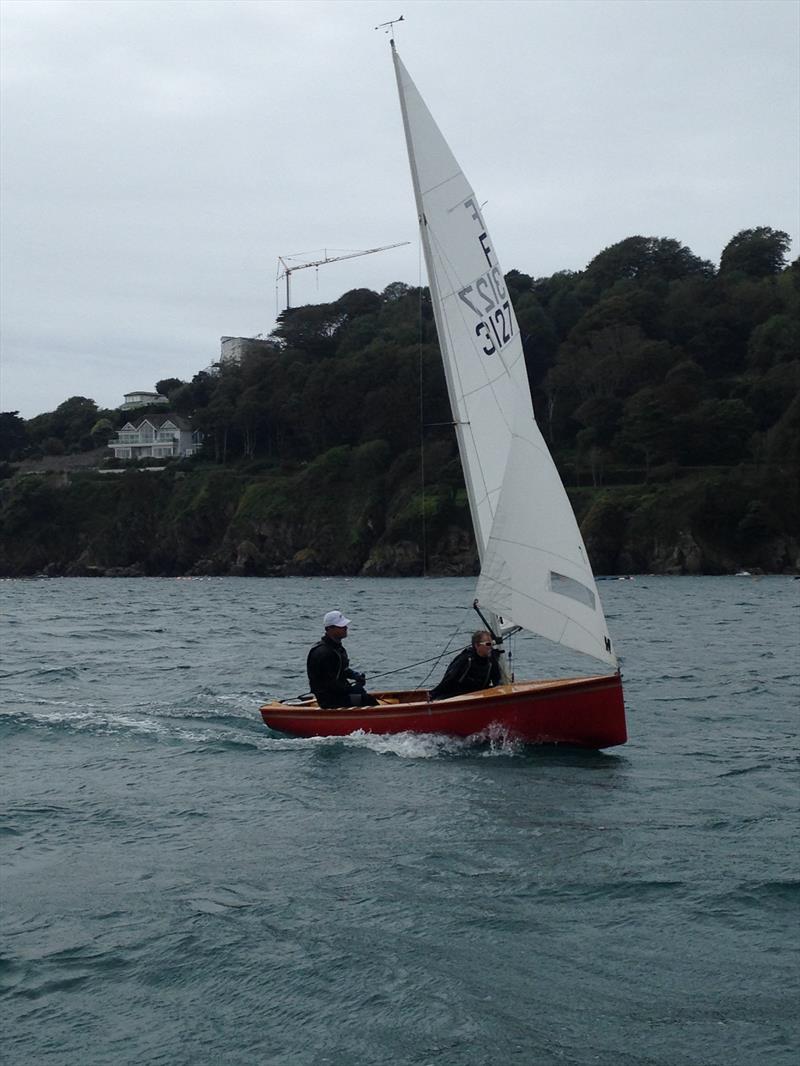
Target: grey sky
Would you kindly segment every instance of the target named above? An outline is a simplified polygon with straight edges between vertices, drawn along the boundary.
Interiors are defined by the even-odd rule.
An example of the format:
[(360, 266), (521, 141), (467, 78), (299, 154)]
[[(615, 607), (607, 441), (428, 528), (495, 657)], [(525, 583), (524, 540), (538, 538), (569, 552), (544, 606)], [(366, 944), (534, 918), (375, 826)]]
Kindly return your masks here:
[(715, 263), (728, 239), (743, 228), (766, 225), (790, 231), (797, 256), (800, 6), (793, 0), (560, 0), (372, 0), (270, 0), (98, 0), (94, 2), (6, 0), (2, 3), (2, 352), (0, 408), (31, 417), (76, 394), (116, 407), (124, 394), (167, 376), (189, 377), (219, 357), (219, 336), (268, 334), (276, 319), (276, 257), (294, 254), (309, 259), (406, 240), (410, 246), (294, 274), (293, 303), (317, 303), (359, 286), (381, 290), (392, 281), (424, 282), (388, 37), (373, 26), (403, 13), (395, 38), (403, 60), (481, 199), (503, 265), (539, 276), (582, 267), (602, 248), (633, 234), (674, 237)]

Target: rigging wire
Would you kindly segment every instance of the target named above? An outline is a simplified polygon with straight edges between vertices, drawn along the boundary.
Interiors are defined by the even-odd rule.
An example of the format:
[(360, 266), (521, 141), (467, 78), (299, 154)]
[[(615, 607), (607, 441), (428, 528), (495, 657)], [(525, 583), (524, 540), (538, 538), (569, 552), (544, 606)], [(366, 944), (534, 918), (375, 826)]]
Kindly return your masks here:
[[(439, 662), (448, 654), (461, 626), (462, 622), (457, 621), (445, 645), (439, 653), (432, 657), (399, 667), (369, 675), (370, 681), (382, 677), (413, 669), (423, 665), (434, 664), (416, 688), (423, 688)], [(293, 698), (301, 700), (312, 695), (309, 691)], [(457, 610), (466, 610), (466, 607), (458, 607)]]
[(420, 463), (421, 489), (421, 538), (422, 574), (423, 578), (427, 576), (427, 533), (425, 479), (425, 453), (424, 388), (423, 355), (423, 311), (422, 288), (422, 244), (420, 235), (418, 242), (418, 349), (419, 403)]
[[(441, 653), (431, 658), (378, 673), (370, 675), (370, 681), (382, 677), (397, 673), (430, 663), (438, 663), (447, 651), (447, 646)], [(294, 697), (296, 700), (302, 700), (314, 694), (307, 692)], [(434, 667), (432, 667), (425, 679), (433, 672)], [(452, 642), (452, 635), (449, 642)], [(423, 683), (417, 687), (422, 687)]]
[(438, 656), (431, 660), (427, 660), (423, 663), (414, 665), (424, 665), (428, 662), (434, 662), (434, 666), (431, 667), (426, 675), (418, 684), (417, 688), (424, 688), (434, 670), (439, 662), (448, 654), (460, 628), (460, 623), (457, 622), (446, 644)]
[[(431, 658), (375, 674), (370, 675), (370, 680), (396, 673), (406, 670), (410, 670), (416, 667), (430, 663), (435, 663), (439, 661), (446, 652), (446, 649), (437, 655)], [(428, 675), (432, 672), (433, 667)]]

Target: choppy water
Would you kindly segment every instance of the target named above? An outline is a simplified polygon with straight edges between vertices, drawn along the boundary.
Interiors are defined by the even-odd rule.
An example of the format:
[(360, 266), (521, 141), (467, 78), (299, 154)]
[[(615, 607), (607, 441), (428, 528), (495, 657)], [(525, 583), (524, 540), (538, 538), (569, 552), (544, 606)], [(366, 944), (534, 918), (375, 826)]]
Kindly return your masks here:
[[(292, 740), (269, 734), (256, 713), (262, 697), (304, 692), (303, 660), (325, 610), (339, 606), (351, 616), (350, 659), (370, 674), (460, 648), (473, 624), (470, 582), (462, 580), (36, 580), (0, 582), (5, 614), (0, 719), (3, 780), (3, 1050), (8, 1064), (214, 1064), (460, 1066), (718, 1066), (794, 1065), (798, 1038), (798, 864), (796, 851), (797, 687), (800, 583), (786, 578), (640, 578), (600, 586), (626, 679), (630, 743), (609, 753), (476, 746), (439, 738)], [(516, 647), (517, 676), (552, 673), (558, 654), (527, 638)], [(423, 682), (428, 664), (382, 680), (396, 686)]]

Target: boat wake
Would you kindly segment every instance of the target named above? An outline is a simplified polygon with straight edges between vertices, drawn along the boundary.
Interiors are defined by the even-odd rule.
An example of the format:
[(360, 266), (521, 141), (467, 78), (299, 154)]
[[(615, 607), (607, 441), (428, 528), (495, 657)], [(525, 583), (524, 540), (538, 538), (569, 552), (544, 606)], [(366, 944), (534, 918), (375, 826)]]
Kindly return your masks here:
[(525, 746), (508, 736), (502, 728), (494, 727), (466, 738), (457, 738), (442, 734), (405, 733), (378, 735), (359, 730), (345, 736), (291, 737), (272, 731), (265, 732), (260, 721), (240, 709), (248, 702), (241, 698), (237, 701), (215, 700), (206, 708), (189, 712), (184, 709), (133, 705), (112, 710), (97, 704), (67, 700), (29, 701), (25, 708), (4, 711), (0, 717), (0, 731), (7, 736), (21, 731), (42, 729), (100, 736), (117, 735), (135, 741), (188, 745), (212, 749), (249, 748), (262, 752), (360, 749), (404, 759), (437, 759), (441, 758), (515, 756), (523, 754)]
[(468, 755), (472, 757), (512, 756), (521, 754), (525, 746), (510, 738), (504, 731), (489, 730), (466, 738), (451, 737), (443, 734), (422, 734), (409, 732), (387, 735), (370, 734), (359, 730), (344, 738), (326, 738), (350, 746), (362, 747), (381, 755), (391, 755), (408, 759), (430, 759)]

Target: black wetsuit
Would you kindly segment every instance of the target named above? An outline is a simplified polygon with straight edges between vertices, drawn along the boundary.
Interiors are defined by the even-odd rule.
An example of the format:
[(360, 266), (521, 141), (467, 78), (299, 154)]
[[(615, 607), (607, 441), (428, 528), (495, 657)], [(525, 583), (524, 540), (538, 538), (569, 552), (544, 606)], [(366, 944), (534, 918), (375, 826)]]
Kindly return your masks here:
[(482, 658), (471, 645), (457, 655), (449, 665), (442, 680), (430, 693), (431, 699), (441, 699), (487, 688), (498, 684), (501, 676), (497, 652), (493, 649), (489, 657)]
[(355, 706), (376, 705), (378, 701), (364, 690), (363, 684), (355, 683), (350, 679), (355, 676), (349, 667), (349, 659), (343, 644), (326, 635), (308, 652), (307, 669), (310, 688), (321, 708), (333, 708)]

